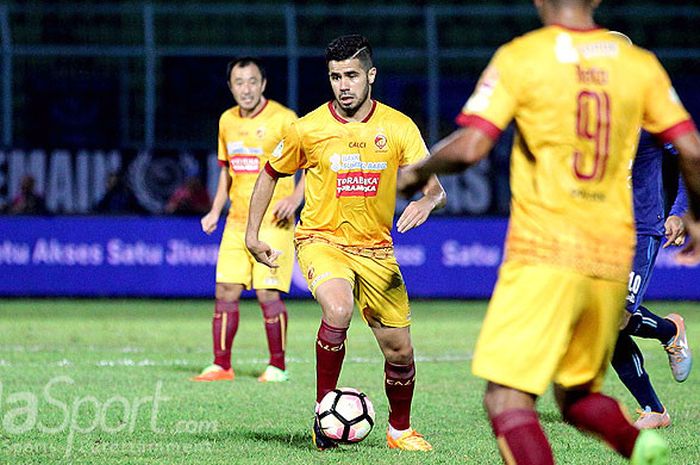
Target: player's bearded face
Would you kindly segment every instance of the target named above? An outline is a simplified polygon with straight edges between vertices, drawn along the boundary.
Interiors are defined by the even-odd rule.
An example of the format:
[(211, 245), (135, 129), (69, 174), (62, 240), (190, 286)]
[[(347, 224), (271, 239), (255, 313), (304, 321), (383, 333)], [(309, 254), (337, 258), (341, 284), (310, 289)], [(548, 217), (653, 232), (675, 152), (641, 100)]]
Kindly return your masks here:
[(329, 77), (336, 101), (342, 110), (348, 115), (352, 115), (367, 101), (370, 96), (371, 85), (374, 81), (376, 71), (374, 67), (367, 71), (363, 68), (359, 59), (352, 59), (341, 61), (330, 61), (328, 65), (329, 69)]
[(262, 76), (258, 67), (252, 64), (242, 67), (234, 67), (231, 72), (229, 86), (236, 102), (243, 111), (252, 111), (260, 104), (264, 90), (266, 85), (266, 81), (262, 79)]

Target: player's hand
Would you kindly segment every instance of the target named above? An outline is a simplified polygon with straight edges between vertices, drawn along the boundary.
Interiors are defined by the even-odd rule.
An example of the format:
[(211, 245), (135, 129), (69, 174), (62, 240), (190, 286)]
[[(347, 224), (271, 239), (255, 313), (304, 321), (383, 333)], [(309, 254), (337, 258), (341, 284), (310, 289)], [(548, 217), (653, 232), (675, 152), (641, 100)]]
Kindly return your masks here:
[(285, 227), (288, 223), (293, 221), (295, 212), (298, 207), (299, 203), (294, 200), (291, 195), (282, 199), (275, 204), (272, 210), (272, 213), (275, 219), (275, 224), (280, 227)]
[(212, 211), (211, 211), (200, 219), (203, 232), (209, 235), (215, 231), (218, 225), (219, 215)]
[(666, 248), (671, 245), (678, 246), (682, 245), (685, 240), (685, 229), (682, 218), (676, 215), (672, 215), (667, 218), (664, 226), (665, 228), (665, 233), (666, 241), (662, 247)]
[(419, 226), (425, 222), (434, 208), (432, 201), (428, 197), (424, 197), (418, 200), (410, 202), (404, 210), (396, 223), (397, 231), (403, 233), (418, 226)]
[(694, 265), (700, 262), (700, 219), (696, 219), (690, 214), (686, 214), (683, 219), (686, 233), (688, 237), (688, 240), (685, 246), (676, 256), (676, 261), (681, 264), (688, 265)]
[(417, 192), (423, 189), (427, 182), (428, 178), (423, 179), (419, 174), (415, 165), (399, 170), (397, 181), (397, 190), (404, 198), (410, 198)]
[(282, 252), (272, 249), (267, 243), (257, 240), (246, 240), (246, 246), (257, 262), (265, 265), (271, 268), (277, 268), (280, 266), (276, 262), (276, 260)]

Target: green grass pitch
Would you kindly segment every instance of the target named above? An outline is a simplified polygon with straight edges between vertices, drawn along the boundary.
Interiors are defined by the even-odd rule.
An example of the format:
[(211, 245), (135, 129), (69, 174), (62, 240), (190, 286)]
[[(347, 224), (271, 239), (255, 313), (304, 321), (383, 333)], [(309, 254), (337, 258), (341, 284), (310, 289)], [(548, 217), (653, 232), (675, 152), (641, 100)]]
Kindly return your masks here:
[[(234, 382), (194, 383), (187, 380), (211, 362), (210, 320), (213, 309), (212, 301), (100, 300), (0, 300), (0, 464), (227, 464), (369, 464), (501, 464), (481, 403), (484, 382), (471, 376), (468, 366), (485, 307), (484, 302), (414, 301), (412, 333), (417, 357), (417, 385), (413, 408), (413, 425), (429, 439), (435, 448), (431, 454), (387, 450), (384, 437), (388, 408), (383, 389), (383, 362), (371, 333), (356, 313), (349, 335), (348, 349), (340, 383), (366, 391), (377, 411), (377, 427), (363, 443), (321, 453), (311, 447), (310, 432), (314, 394), (314, 340), (321, 312), (314, 302), (289, 301), (288, 365), (291, 381), (280, 385), (262, 385), (255, 380), (268, 359), (260, 310), (255, 301), (245, 301), (241, 308), (241, 321), (233, 352), (233, 363), (237, 376)], [(656, 389), (672, 415), (674, 426), (661, 432), (672, 445), (672, 465), (700, 465), (700, 374), (694, 372), (683, 385), (673, 382), (664, 352), (655, 341), (640, 341)], [(559, 464), (612, 465), (627, 463), (597, 441), (584, 436), (562, 422), (549, 392), (538, 402), (541, 419)], [(687, 320), (691, 347), (700, 355), (700, 303), (650, 303), (650, 308), (660, 314), (678, 310)], [(604, 390), (617, 397), (633, 412), (636, 406), (611, 369)]]

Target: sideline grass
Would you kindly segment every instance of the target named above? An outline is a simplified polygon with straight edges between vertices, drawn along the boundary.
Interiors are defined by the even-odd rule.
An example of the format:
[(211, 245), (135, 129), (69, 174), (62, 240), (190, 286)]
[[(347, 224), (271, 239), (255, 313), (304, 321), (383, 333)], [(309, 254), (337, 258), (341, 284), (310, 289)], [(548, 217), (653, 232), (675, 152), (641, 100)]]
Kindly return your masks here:
[[(350, 331), (347, 355), (340, 384), (361, 388), (373, 401), (377, 411), (377, 427), (363, 443), (320, 453), (311, 448), (309, 429), (314, 395), (313, 343), (320, 316), (315, 302), (289, 302), (290, 320), (288, 343), (290, 382), (282, 385), (261, 385), (255, 380), (268, 359), (260, 310), (252, 300), (242, 303), (240, 329), (234, 345), (234, 367), (237, 377), (233, 383), (196, 384), (187, 380), (210, 362), (210, 318), (213, 304), (208, 301), (108, 300), (0, 300), (0, 464), (266, 464), (471, 464), (488, 465), (501, 463), (481, 406), (483, 383), (469, 373), (469, 359), (485, 308), (484, 302), (425, 301), (413, 303), (413, 337), (416, 349), (418, 377), (412, 422), (436, 447), (430, 454), (389, 451), (384, 442), (388, 406), (383, 392), (381, 355), (371, 334), (356, 315)], [(654, 341), (639, 341), (653, 382), (670, 412), (675, 425), (661, 433), (671, 442), (673, 465), (696, 465), (700, 463), (700, 381), (696, 372), (681, 386), (672, 380), (664, 352)], [(559, 464), (612, 465), (627, 463), (599, 443), (581, 435), (561, 421), (549, 392), (539, 402), (540, 415)], [(650, 303), (650, 308), (661, 315), (675, 310), (686, 316), (691, 347), (700, 355), (700, 304)], [(620, 398), (632, 412), (636, 405), (612, 372), (606, 382), (606, 391)]]

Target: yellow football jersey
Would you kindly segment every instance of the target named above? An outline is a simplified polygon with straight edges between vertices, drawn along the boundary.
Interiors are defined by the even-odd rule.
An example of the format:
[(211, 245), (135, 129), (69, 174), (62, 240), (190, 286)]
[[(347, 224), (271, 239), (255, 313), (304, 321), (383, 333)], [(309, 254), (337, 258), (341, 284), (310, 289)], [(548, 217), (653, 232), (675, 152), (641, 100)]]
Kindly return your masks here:
[[(291, 110), (272, 100), (267, 100), (263, 108), (251, 118), (241, 118), (238, 105), (230, 108), (221, 115), (219, 123), (218, 148), (218, 159), (221, 166), (227, 166), (232, 181), (229, 193), (231, 204), (227, 220), (227, 226), (245, 232), (248, 217), (249, 201), (258, 175), (268, 160), (271, 153), (282, 138), (289, 126), (296, 118), (296, 114)], [(294, 177), (282, 179), (277, 184), (271, 204), (292, 194), (294, 189)], [(272, 225), (273, 218), (270, 210), (263, 220), (263, 228)]]
[(626, 282), (634, 251), (635, 234), (630, 190), (627, 181), (641, 126), (665, 141), (692, 129), (693, 124), (674, 91), (667, 75), (652, 53), (631, 45), (601, 28), (586, 31), (570, 30), (560, 26), (548, 26), (515, 39), (498, 50), (457, 119), (458, 124), (478, 126), (495, 139), (513, 118), (516, 130), (511, 162), (511, 217), (506, 246), (506, 258), (529, 263), (549, 263), (567, 267), (592, 276)]
[(290, 174), (301, 168), (306, 170), (305, 203), (295, 234), (296, 238), (315, 237), (341, 245), (371, 248), (391, 246), (392, 242), (390, 232), (392, 225), (396, 199), (396, 180), (399, 167), (417, 162), (427, 156), (428, 151), (417, 127), (409, 117), (383, 104), (374, 101), (370, 112), (363, 122), (348, 122), (338, 115), (330, 101), (293, 123), (283, 140), (272, 155), (269, 166), (277, 173)]

